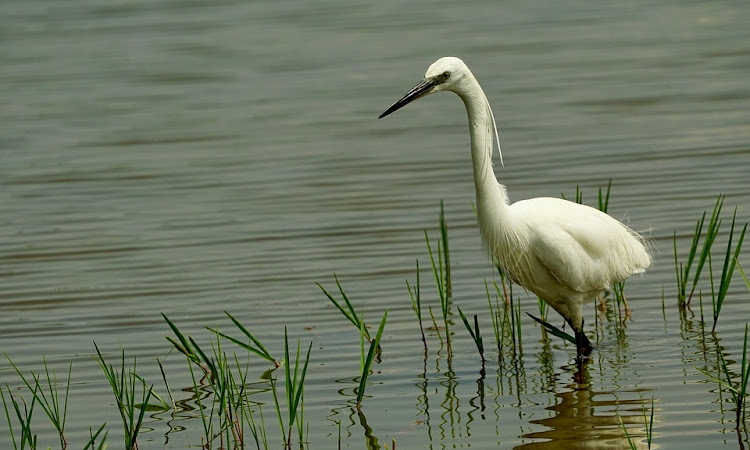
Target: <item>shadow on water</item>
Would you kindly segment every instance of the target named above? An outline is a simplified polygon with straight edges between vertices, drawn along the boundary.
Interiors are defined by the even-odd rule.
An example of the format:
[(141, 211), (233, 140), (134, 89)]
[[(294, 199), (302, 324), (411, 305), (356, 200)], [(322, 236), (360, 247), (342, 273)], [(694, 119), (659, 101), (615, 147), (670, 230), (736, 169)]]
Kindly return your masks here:
[[(590, 359), (578, 365), (564, 366), (563, 370), (570, 374), (570, 380), (562, 392), (556, 393), (557, 403), (544, 409), (553, 412), (551, 417), (530, 421), (530, 423), (547, 427), (545, 431), (537, 431), (524, 434), (523, 438), (546, 441), (526, 443), (514, 448), (519, 449), (559, 449), (563, 448), (620, 449), (631, 449), (631, 440), (637, 448), (647, 448), (645, 428), (645, 413), (650, 407), (644, 399), (640, 390), (612, 391), (598, 391), (593, 388), (589, 371)], [(623, 430), (623, 426), (627, 428), (627, 436)]]

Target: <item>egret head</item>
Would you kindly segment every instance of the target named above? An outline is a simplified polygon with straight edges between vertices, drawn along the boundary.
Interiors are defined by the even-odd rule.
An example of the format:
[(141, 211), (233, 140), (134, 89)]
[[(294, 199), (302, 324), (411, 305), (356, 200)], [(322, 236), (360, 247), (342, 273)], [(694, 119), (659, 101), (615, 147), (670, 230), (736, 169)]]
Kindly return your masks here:
[(443, 57), (434, 62), (428, 69), (423, 80), (392, 105), (378, 117), (382, 118), (394, 112), (409, 103), (435, 92), (445, 90), (454, 91), (471, 73), (468, 68), (461, 59), (454, 57)]
[(428, 69), (423, 80), (381, 114), (378, 118), (382, 118), (401, 108), (409, 103), (438, 91), (453, 91), (463, 98), (465, 103), (469, 99), (482, 101), (486, 109), (483, 120), (487, 121), (489, 138), (484, 141), (486, 151), (491, 161), (493, 146), (491, 132), (494, 131), (494, 136), (497, 143), (501, 164), (504, 165), (500, 146), (496, 122), (488, 100), (470, 70), (461, 59), (454, 57), (443, 57), (434, 62)]

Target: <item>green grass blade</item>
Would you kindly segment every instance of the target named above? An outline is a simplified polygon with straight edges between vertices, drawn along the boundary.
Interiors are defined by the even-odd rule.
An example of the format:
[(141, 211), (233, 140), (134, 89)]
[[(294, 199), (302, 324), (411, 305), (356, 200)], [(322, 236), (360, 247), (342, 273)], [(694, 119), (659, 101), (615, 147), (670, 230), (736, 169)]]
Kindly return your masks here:
[[(719, 195), (707, 227), (706, 234), (699, 258), (696, 267), (690, 294), (687, 301), (691, 299), (700, 277), (701, 272), (710, 252), (712, 246), (718, 234), (721, 224), (719, 217), (723, 205), (724, 195)], [(695, 248), (697, 248), (697, 239), (699, 239), (700, 229), (694, 237), (694, 245), (691, 249), (691, 256), (688, 261), (688, 265), (685, 270), (690, 270), (690, 265), (695, 254)]]
[(266, 349), (260, 341), (235, 318), (228, 312), (224, 311), (225, 313), (230, 319), (240, 330), (244, 334), (256, 345), (258, 349), (259, 349), (273, 361), (275, 361), (268, 350)]
[(477, 347), (478, 347), (480, 354), (484, 360), (484, 349), (483, 342), (478, 321), (478, 317), (475, 313), (474, 318), (474, 326), (476, 334)]
[[(301, 373), (299, 378), (296, 382), (295, 390), (294, 401), (291, 407), (295, 412), (300, 405), (300, 403), (304, 388), (304, 382), (309, 363), (312, 344), (310, 341), (305, 359), (304, 365)], [(297, 364), (295, 368), (295, 378), (296, 376), (296, 370), (299, 365), (299, 358), (297, 358)]]
[[(88, 450), (89, 448), (94, 449), (95, 441), (104, 429), (106, 422), (100, 426), (95, 433), (91, 434), (91, 436), (89, 440), (83, 448), (83, 450)], [(108, 433), (106, 431), (102, 437), (102, 441), (97, 448), (103, 448), (104, 442), (106, 442), (106, 438)]]
[[(287, 398), (287, 405), (289, 409), (288, 416), (290, 417), (292, 413), (291, 410), (292, 385), (291, 372), (291, 360), (289, 354), (288, 335), (287, 331), (287, 327), (285, 325), (284, 342), (284, 348), (286, 363), (284, 368), (285, 370), (285, 394)], [(289, 421), (288, 426), (291, 427), (293, 422)]]
[[(360, 320), (356, 312), (350, 302), (338, 280), (337, 276), (334, 273), (334, 278), (345, 303), (347, 308), (345, 309), (318, 281), (316, 284), (326, 296), (353, 325), (357, 328), (361, 328), (360, 324)], [(369, 333), (365, 327), (365, 334), (368, 340), (371, 340)]]
[(450, 296), (451, 288), (451, 272), (450, 255), (448, 243), (448, 229), (445, 217), (444, 204), (443, 199), (440, 202), (440, 210), (439, 221), (441, 237), (440, 241), (441, 245), (444, 265), (444, 272), (445, 276), (444, 280), (445, 289), (448, 296)]
[(496, 343), (498, 351), (502, 350), (501, 349), (501, 331), (499, 322), (499, 318), (495, 310), (493, 309), (491, 296), (489, 291), (489, 287), (486, 278), (484, 281), (485, 285), (485, 289), (488, 301), (489, 310), (493, 328)]
[(735, 260), (737, 262), (737, 266), (744, 281), (749, 291), (750, 291), (750, 280), (737, 259), (736, 257)]
[(225, 339), (229, 340), (230, 342), (234, 343), (244, 349), (254, 353), (263, 358), (271, 362), (276, 363), (275, 358), (271, 355), (264, 349), (257, 348), (252, 346), (233, 337), (214, 329), (206, 327), (206, 329)]
[(374, 358), (375, 350), (378, 348), (381, 337), (386, 323), (388, 311), (386, 309), (375, 337), (371, 342), (369, 350), (366, 358), (364, 367), (361, 374), (357, 398), (357, 405), (360, 405), (365, 391), (367, 378)]
[(457, 307), (460, 317), (465, 325), (466, 328), (472, 338), (476, 345), (477, 343), (477, 338), (474, 331), (473, 332), (472, 328), (463, 312), (460, 307)]
[(728, 291), (731, 280), (739, 253), (743, 243), (747, 228), (746, 223), (737, 241), (733, 257), (732, 254), (732, 243), (734, 232), (736, 216), (736, 208), (735, 210), (730, 230), (722, 273), (720, 281), (719, 291), (714, 312), (714, 322), (712, 332), (715, 331), (716, 326), (723, 303)]
[(610, 196), (612, 183), (612, 179), (610, 178), (607, 185), (606, 194), (603, 199), (601, 186), (598, 191), (598, 207), (601, 212), (607, 213)]
[(576, 345), (576, 341), (574, 337), (566, 333), (554, 326), (534, 316), (527, 312), (526, 314), (540, 324), (552, 334), (558, 337), (569, 341)]
[(206, 355), (205, 353), (195, 341), (192, 337), (188, 337), (188, 338), (192, 345), (196, 353), (205, 366), (208, 370), (209, 374), (213, 379), (217, 373), (217, 369), (215, 364), (213, 360)]
[(638, 450), (636, 445), (631, 438), (623, 421), (622, 422), (622, 418), (618, 416), (620, 423), (620, 425), (622, 429), (625, 434), (627, 441), (631, 450)]
[(171, 320), (163, 313), (161, 314), (173, 332), (177, 337), (182, 347), (182, 349), (176, 345), (174, 340), (168, 337), (167, 338), (177, 348), (188, 357), (195, 356), (186, 337), (185, 337)]

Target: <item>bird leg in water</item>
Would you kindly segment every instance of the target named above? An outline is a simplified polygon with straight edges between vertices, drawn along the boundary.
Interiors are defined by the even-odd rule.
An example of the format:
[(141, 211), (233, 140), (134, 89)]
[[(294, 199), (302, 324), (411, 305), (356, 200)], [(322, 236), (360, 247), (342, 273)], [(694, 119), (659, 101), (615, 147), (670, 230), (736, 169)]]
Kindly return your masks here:
[(578, 356), (586, 356), (590, 354), (593, 348), (592, 344), (590, 342), (582, 330), (581, 332), (575, 330), (575, 335), (577, 348), (577, 352)]
[(568, 321), (575, 334), (576, 345), (577, 349), (577, 357), (585, 356), (589, 355), (592, 351), (593, 347), (591, 343), (583, 331), (583, 321), (581, 327), (581, 331), (577, 330), (573, 325), (573, 324)]

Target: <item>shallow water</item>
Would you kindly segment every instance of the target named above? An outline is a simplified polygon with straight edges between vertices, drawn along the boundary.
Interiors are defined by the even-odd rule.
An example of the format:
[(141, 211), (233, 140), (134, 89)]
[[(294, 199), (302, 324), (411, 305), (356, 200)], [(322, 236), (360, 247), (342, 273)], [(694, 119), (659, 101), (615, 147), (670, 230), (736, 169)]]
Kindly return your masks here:
[[(662, 448), (738, 447), (728, 395), (697, 369), (716, 367), (716, 340), (702, 332), (699, 308), (681, 318), (675, 299), (672, 233), (677, 232), (686, 248), (696, 220), (724, 193), (726, 223), (735, 205), (741, 225), (750, 220), (750, 7), (732, 2), (475, 3), (417, 2), (408, 8), (395, 2), (143, 2), (10, 2), (0, 3), (0, 124), (0, 280), (0, 348), (25, 371), (42, 369), (42, 355), (59, 371), (74, 362), (67, 432), (74, 449), (83, 446), (89, 429), (107, 421), (113, 448), (120, 440), (118, 418), (103, 375), (92, 358), (94, 341), (114, 359), (120, 347), (139, 358), (138, 371), (164, 394), (156, 358), (164, 359), (170, 347), (161, 311), (198, 339), (208, 339), (204, 325), (232, 329), (222, 311), (229, 310), (276, 353), (281, 353), (284, 328), (314, 347), (304, 405), (311, 449), (333, 446), (341, 420), (344, 447), (362, 448), (366, 427), (351, 407), (359, 357), (356, 330), (329, 304), (314, 282), (335, 290), (334, 273), (371, 324), (389, 309), (382, 359), (371, 377), (364, 408), (366, 422), (381, 445), (395, 439), (399, 448), (478, 447), (629, 448), (616, 416), (624, 417), (631, 435), (643, 440), (642, 412), (655, 400), (654, 444)], [(449, 361), (431, 331), (426, 359), (403, 280), (414, 280), (414, 260), (420, 258), (426, 303), (436, 306), (422, 230), (436, 231), (439, 200), (444, 199), (450, 232), (454, 303), (470, 314), (486, 314), (485, 280), (497, 279), (479, 242), (472, 209), (473, 191), (465, 116), (460, 100), (445, 94), (425, 99), (382, 121), (375, 117), (420, 79), (428, 65), (443, 54), (463, 57), (482, 84), (498, 118), (505, 165), (495, 170), (514, 200), (542, 195), (571, 197), (580, 184), (586, 204), (596, 204), (596, 189), (613, 179), (610, 213), (652, 236), (656, 262), (646, 276), (626, 284), (633, 315), (625, 330), (603, 317), (593, 361), (578, 370), (570, 347), (544, 340), (531, 320), (523, 320), (523, 358), (490, 356), (484, 377), (475, 349), (457, 317), (454, 326), (456, 355)], [(150, 414), (141, 448), (199, 446), (202, 428), (196, 411)], [(723, 310), (717, 338), (731, 360), (737, 360), (750, 296), (737, 276)], [(175, 398), (195, 407), (183, 358), (173, 352), (164, 362)], [(20, 382), (5, 360), (0, 365), (0, 383), (18, 390)], [(45, 446), (56, 442), (42, 418), (37, 431)], [(9, 445), (7, 424), (0, 419), (0, 442)], [(536, 301), (523, 296), (523, 310), (535, 312)], [(268, 420), (269, 435), (276, 436), (276, 424)], [(739, 261), (750, 268), (746, 250)], [(481, 323), (489, 341), (490, 322)]]

